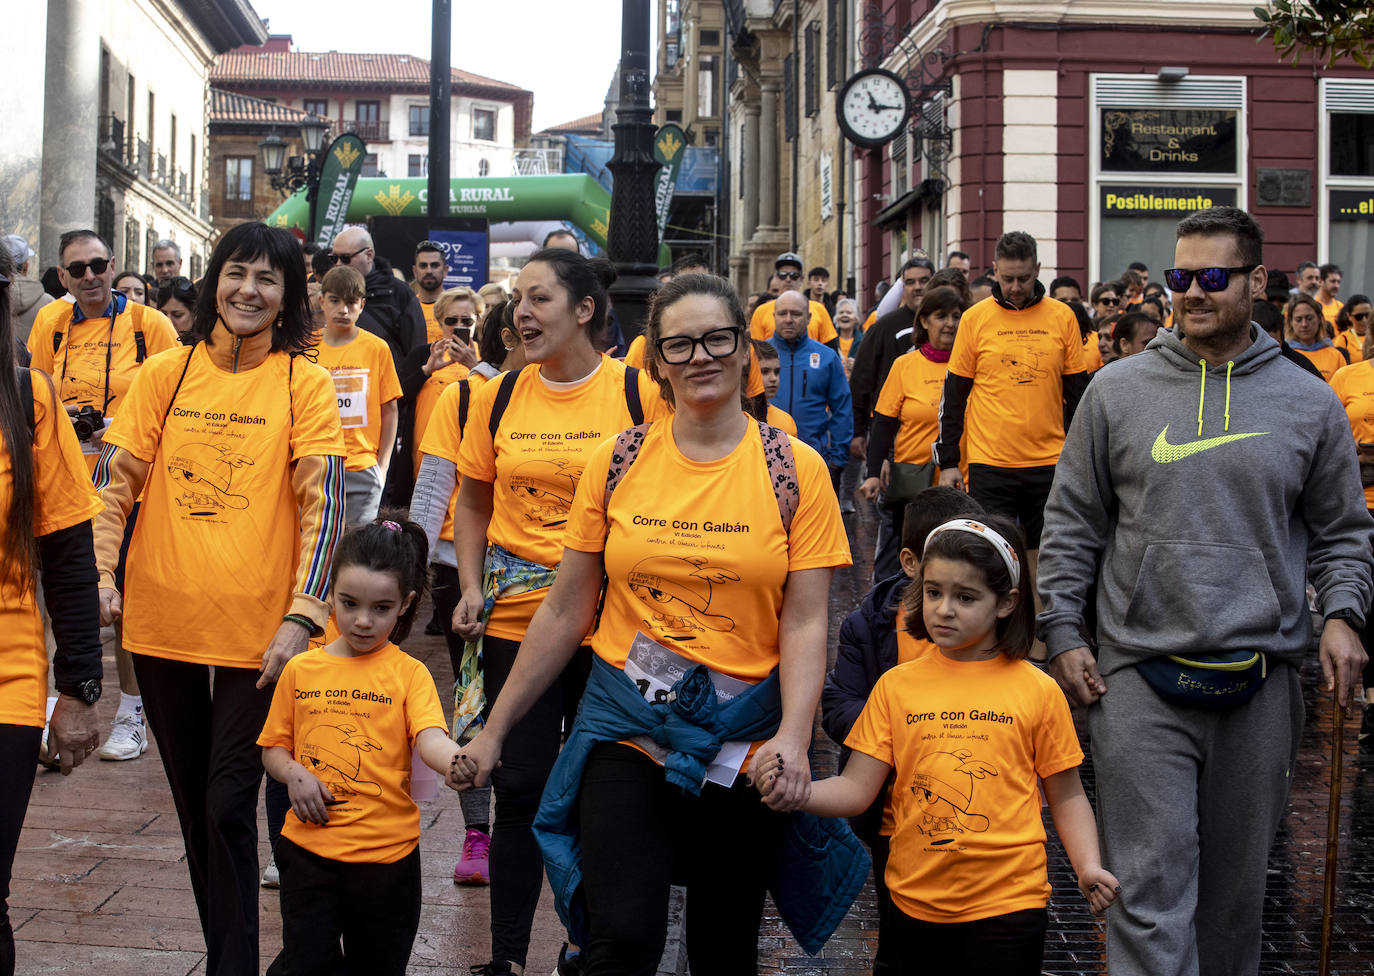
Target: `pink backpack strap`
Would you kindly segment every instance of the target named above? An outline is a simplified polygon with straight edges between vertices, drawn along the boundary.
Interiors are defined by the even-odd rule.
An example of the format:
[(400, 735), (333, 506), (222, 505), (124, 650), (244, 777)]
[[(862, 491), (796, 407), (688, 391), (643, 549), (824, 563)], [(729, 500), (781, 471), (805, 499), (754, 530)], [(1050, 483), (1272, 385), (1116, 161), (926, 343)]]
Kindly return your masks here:
[(637, 457), (651, 424), (645, 423), (625, 430), (617, 435), (610, 464), (607, 471), (603, 501), (603, 511), (607, 511), (614, 491), (622, 481)]
[(786, 432), (760, 421), (758, 424), (771, 485), (776, 499), (784, 531), (790, 535), (791, 526), (799, 504), (800, 492), (794, 455), (790, 439)]

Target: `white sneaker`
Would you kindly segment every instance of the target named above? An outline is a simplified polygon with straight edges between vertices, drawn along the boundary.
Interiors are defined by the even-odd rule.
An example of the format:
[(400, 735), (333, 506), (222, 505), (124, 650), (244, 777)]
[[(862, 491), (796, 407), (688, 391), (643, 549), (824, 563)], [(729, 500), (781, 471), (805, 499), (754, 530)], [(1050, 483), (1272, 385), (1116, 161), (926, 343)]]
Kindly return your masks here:
[(99, 759), (110, 761), (120, 761), (138, 758), (148, 747), (146, 731), (142, 718), (136, 714), (127, 713), (116, 717), (110, 735), (98, 751)]
[(279, 871), (275, 863), (275, 858), (272, 854), (264, 871), (261, 882), (261, 887), (267, 889), (280, 889), (280, 878)]

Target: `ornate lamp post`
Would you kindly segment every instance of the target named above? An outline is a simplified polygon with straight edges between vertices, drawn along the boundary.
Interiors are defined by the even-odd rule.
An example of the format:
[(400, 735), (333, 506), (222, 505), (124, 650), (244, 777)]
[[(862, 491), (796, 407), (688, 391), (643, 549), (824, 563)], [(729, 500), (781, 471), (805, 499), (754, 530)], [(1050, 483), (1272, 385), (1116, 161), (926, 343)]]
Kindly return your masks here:
[(324, 156), (324, 141), (330, 124), (312, 113), (300, 125), (300, 136), (305, 155), (286, 158), (287, 144), (275, 131), (259, 144), (265, 173), (269, 178), (272, 187), (285, 197), (305, 187), (307, 191), (310, 231), (314, 229), (319, 180)]
[(627, 341), (643, 330), (647, 299), (657, 286), (658, 225), (654, 199), (655, 181), (659, 165), (653, 155), (654, 128), (649, 101), (649, 0), (622, 0), (622, 50), (619, 98), (614, 135), (614, 151), (608, 165), (614, 177), (608, 238), (608, 253), (620, 276), (611, 289), (612, 300)]

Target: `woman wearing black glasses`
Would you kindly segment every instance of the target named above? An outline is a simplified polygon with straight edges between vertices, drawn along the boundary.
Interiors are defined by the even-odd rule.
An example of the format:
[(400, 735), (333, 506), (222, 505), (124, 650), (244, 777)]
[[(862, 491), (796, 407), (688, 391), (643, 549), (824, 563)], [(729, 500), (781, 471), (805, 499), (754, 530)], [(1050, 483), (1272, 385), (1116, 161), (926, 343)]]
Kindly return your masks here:
[(1094, 318), (1100, 320), (1119, 311), (1121, 304), (1120, 296), (1125, 292), (1120, 282), (1112, 281), (1100, 283), (1094, 286), (1090, 294), (1090, 303), (1092, 307)]
[[(603, 441), (590, 455), (567, 520), (559, 576), (528, 627), (521, 653), (484, 729), (457, 761), (458, 778), (482, 783), (506, 772), (520, 721), (569, 665), (595, 621), (605, 573), (604, 605), (591, 642), (595, 658), (583, 707), (552, 777), (536, 822), (559, 913), (585, 941), (591, 971), (653, 973), (664, 948), (669, 883), (680, 876), (688, 883), (687, 947), (693, 973), (756, 972), (763, 895), (773, 878), (786, 811), (797, 810), (810, 790), (807, 750), (825, 668), (828, 588), (833, 568), (851, 562), (845, 532), (825, 461), (803, 442), (753, 420), (742, 409), (741, 379), (750, 360), (750, 344), (740, 303), (728, 282), (707, 274), (677, 276), (656, 293), (648, 324), (647, 368), (675, 410), (671, 417)], [(742, 774), (752, 753), (782, 758), (785, 774), (760, 802)], [(576, 846), (569, 825), (580, 822), (580, 864), (563, 856)], [(579, 876), (586, 915), (569, 907)], [(723, 696), (740, 708), (704, 717)], [(684, 741), (699, 735), (709, 738), (686, 756)], [(806, 891), (803, 898), (846, 897), (840, 892)]]
[(1368, 330), (1371, 314), (1371, 304), (1369, 296), (1358, 294), (1352, 296), (1338, 313), (1335, 321), (1336, 333), (1334, 344), (1346, 352), (1351, 363), (1357, 363), (1365, 359), (1364, 346), (1367, 342)]

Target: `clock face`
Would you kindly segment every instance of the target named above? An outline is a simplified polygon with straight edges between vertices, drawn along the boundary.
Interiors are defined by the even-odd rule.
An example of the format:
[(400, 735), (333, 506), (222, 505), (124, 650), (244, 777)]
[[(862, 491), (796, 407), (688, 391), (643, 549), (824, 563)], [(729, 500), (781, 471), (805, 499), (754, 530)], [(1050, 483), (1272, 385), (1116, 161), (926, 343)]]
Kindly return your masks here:
[(909, 96), (902, 81), (893, 73), (880, 69), (872, 69), (857, 73), (846, 82), (837, 104), (838, 118), (845, 135), (854, 143), (867, 147), (881, 146), (895, 137), (906, 123), (909, 115)]

